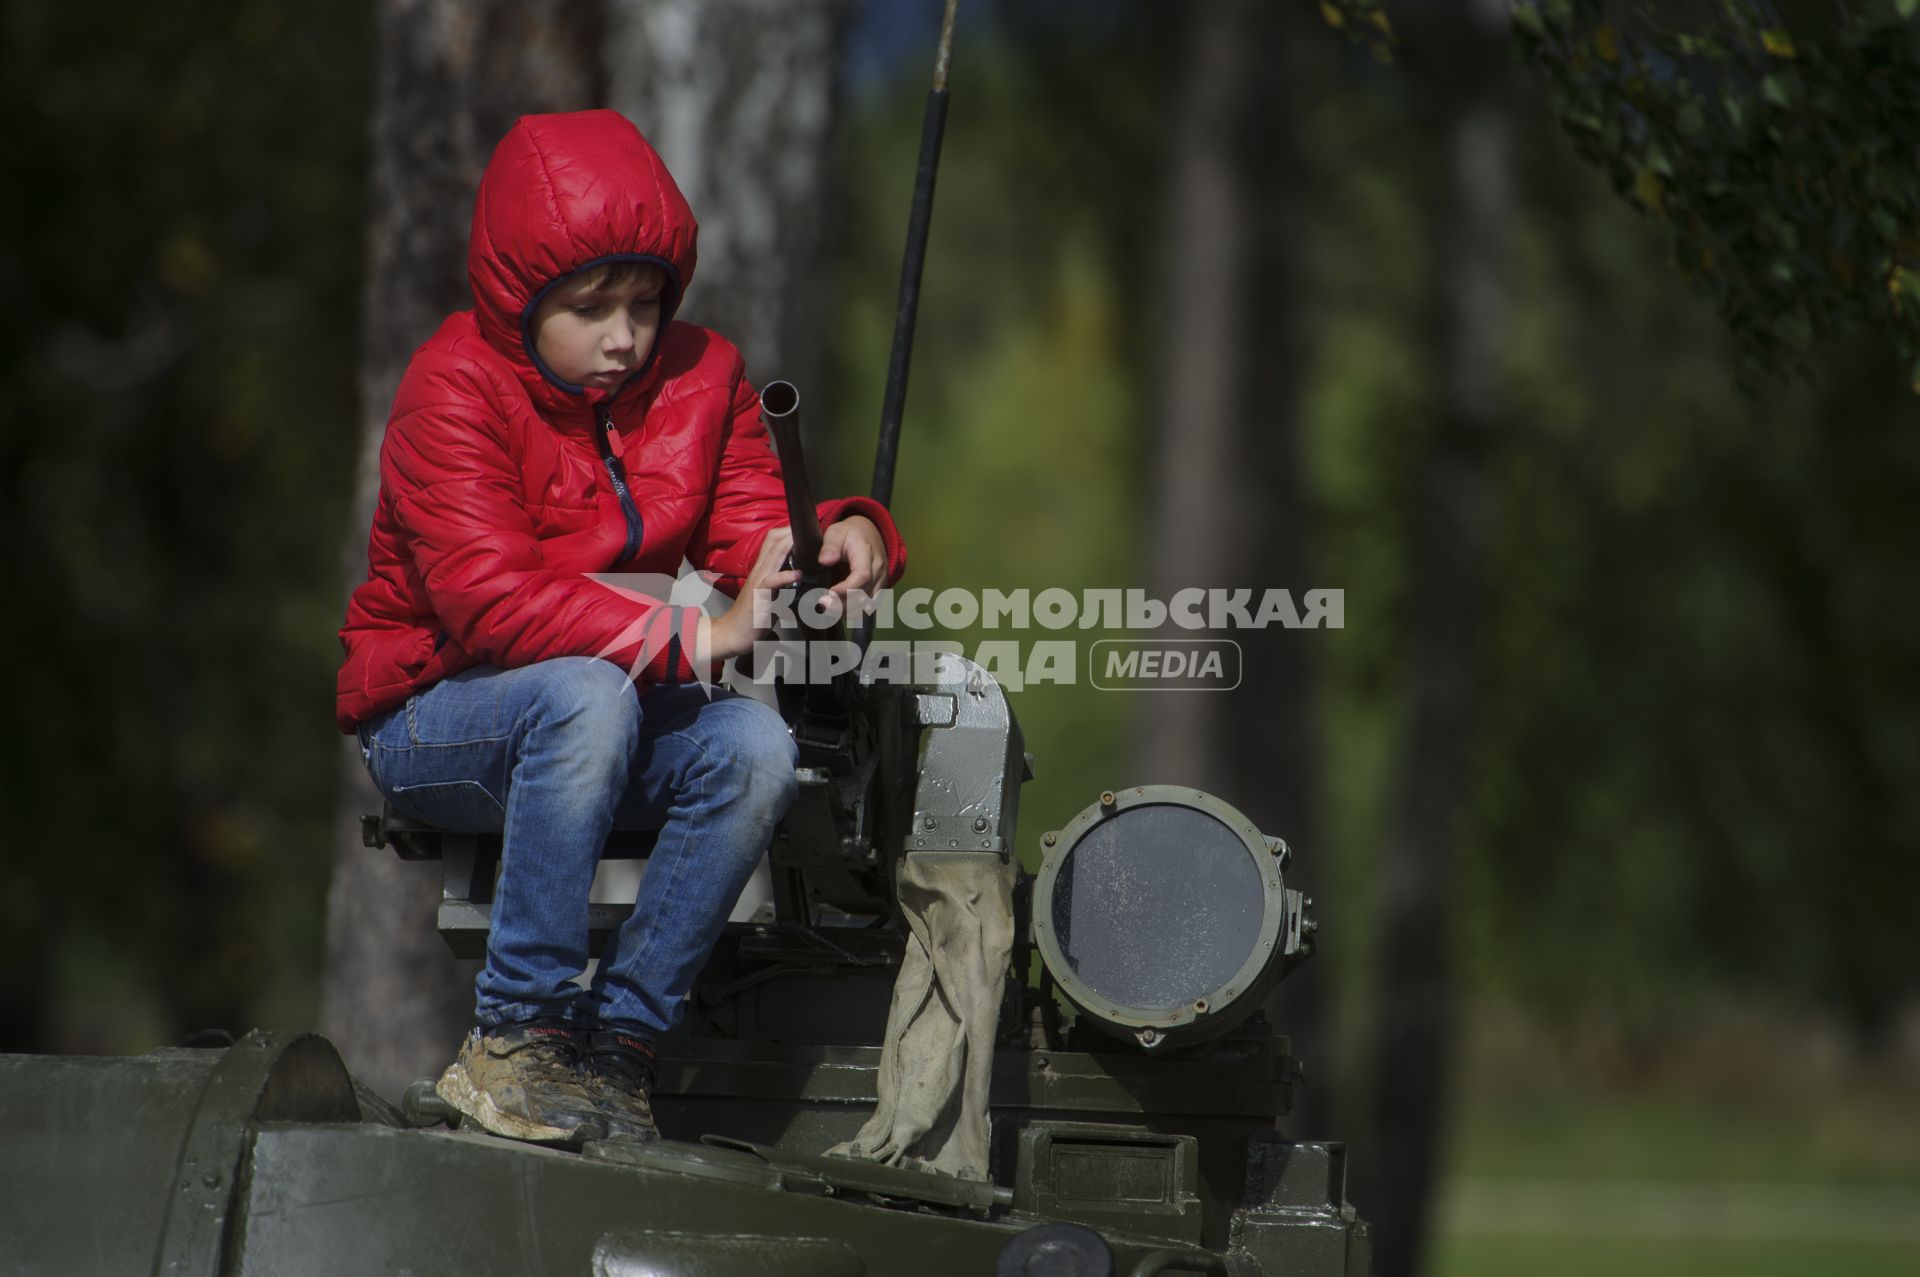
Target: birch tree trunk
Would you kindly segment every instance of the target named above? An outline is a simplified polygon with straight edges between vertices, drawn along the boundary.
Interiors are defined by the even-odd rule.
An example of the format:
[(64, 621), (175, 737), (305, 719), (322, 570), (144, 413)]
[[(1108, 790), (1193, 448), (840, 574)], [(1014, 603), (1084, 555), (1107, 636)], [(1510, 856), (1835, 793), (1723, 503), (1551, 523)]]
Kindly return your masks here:
[[(1307, 544), (1311, 523), (1300, 473), (1297, 366), (1293, 337), (1295, 191), (1300, 179), (1285, 58), (1297, 29), (1283, 7), (1225, 0), (1191, 9), (1171, 139), (1164, 357), (1150, 547), (1153, 591), (1163, 600), (1186, 586), (1253, 590), (1254, 607), (1266, 588), (1307, 589)], [(1327, 850), (1318, 845), (1317, 770), (1310, 651), (1322, 633), (1275, 628), (1231, 633), (1242, 649), (1242, 682), (1231, 692), (1196, 691), (1141, 697), (1139, 777), (1157, 783), (1188, 784), (1218, 794), (1243, 810), (1264, 833), (1282, 837), (1300, 851), (1288, 883), (1309, 890)], [(1268, 1016), (1305, 1060), (1325, 1060), (1324, 964), (1309, 963), (1289, 977), (1268, 1002)], [(1329, 1087), (1323, 1083), (1297, 1089), (1289, 1130), (1306, 1137), (1328, 1135)]]
[[(562, 0), (380, 0), (376, 23), (376, 75), (367, 217), (367, 276), (362, 323), (360, 459), (353, 517), (343, 556), (348, 589), (365, 579), (366, 545), (378, 484), (378, 454), (392, 397), (411, 354), (448, 312), (472, 305), (464, 273), (468, 232), (476, 185), (493, 147), (520, 114), (591, 107), (598, 100), (598, 6)], [(475, 964), (453, 960), (435, 929), (438, 865), (402, 862), (390, 851), (362, 847), (358, 819), (381, 806), (350, 737), (343, 744), (322, 990), (322, 1025), (355, 1075), (392, 1099), (414, 1078), (438, 1073), (471, 1020)]]
[(1438, 247), (1434, 301), (1429, 320), (1439, 398), (1419, 487), (1410, 609), (1406, 630), (1413, 640), (1410, 712), (1396, 767), (1378, 904), (1379, 990), (1371, 1058), (1374, 1076), (1369, 1143), (1355, 1165), (1364, 1186), (1356, 1201), (1375, 1227), (1375, 1265), (1381, 1277), (1409, 1277), (1424, 1270), (1433, 1182), (1442, 1140), (1456, 1015), (1453, 963), (1457, 831), (1471, 780), (1478, 694), (1479, 639), (1491, 514), (1487, 462), (1499, 436), (1498, 355), (1504, 317), (1504, 234), (1512, 215), (1509, 123), (1506, 112), (1507, 18), (1499, 0), (1455, 0), (1423, 32), (1434, 61), (1420, 70), (1439, 109), (1438, 135), (1443, 141), (1441, 185), (1433, 212), (1433, 241)]
[(832, 224), (834, 191), (829, 143), (838, 108), (836, 68), (850, 0), (609, 0), (608, 64), (610, 105), (630, 116), (659, 150), (700, 222), (698, 267), (680, 317), (719, 332), (740, 347), (755, 385), (786, 378), (801, 388), (811, 431), (825, 426), (827, 231)]

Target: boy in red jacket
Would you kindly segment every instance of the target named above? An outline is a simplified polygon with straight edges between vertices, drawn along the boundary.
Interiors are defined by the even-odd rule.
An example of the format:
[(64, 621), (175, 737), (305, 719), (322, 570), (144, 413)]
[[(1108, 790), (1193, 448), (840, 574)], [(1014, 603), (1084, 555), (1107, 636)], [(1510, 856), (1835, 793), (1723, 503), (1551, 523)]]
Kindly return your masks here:
[[(793, 743), (781, 718), (758, 702), (706, 687), (695, 679), (753, 644), (752, 590), (791, 584), (783, 486), (738, 352), (719, 335), (671, 319), (694, 272), (696, 222), (660, 159), (629, 121), (609, 110), (523, 118), (499, 145), (480, 183), (468, 254), (475, 309), (453, 314), (415, 355), (399, 388), (381, 450), (381, 489), (369, 544), (369, 576), (349, 600), (338, 689), (338, 724), (358, 736), (373, 781), (399, 811), (444, 828), (504, 835), (487, 960), (477, 982), (476, 1024), (437, 1089), (486, 1130), (522, 1139), (653, 1138), (650, 1059), (796, 790)], [(632, 916), (611, 940), (589, 990), (573, 982), (586, 966), (588, 892), (606, 835), (614, 826), (660, 831)], [(884, 507), (858, 497), (821, 503), (825, 562), (848, 565), (839, 590), (878, 588), (904, 568), (904, 549)], [(720, 618), (606, 588), (589, 573), (675, 573), (684, 557), (739, 600)]]

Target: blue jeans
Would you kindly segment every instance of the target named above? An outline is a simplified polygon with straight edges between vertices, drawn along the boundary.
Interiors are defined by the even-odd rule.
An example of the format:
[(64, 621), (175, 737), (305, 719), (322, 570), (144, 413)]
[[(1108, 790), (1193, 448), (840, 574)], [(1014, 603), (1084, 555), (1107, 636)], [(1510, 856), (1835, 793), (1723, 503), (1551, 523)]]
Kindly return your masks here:
[[(359, 727), (365, 761), (376, 785), (397, 810), (428, 823), (459, 832), (502, 832), (503, 847), (486, 962), (477, 982), (476, 1020), (488, 1026), (545, 1015), (612, 1022), (650, 1037), (669, 1029), (737, 898), (797, 791), (794, 744), (781, 717), (757, 701), (697, 684), (662, 687), (641, 696), (619, 667), (595, 658), (568, 657), (513, 669), (480, 667), (449, 677)], [(660, 831), (631, 916), (611, 939), (589, 990), (574, 983), (588, 961), (588, 896), (604, 841), (612, 827)]]

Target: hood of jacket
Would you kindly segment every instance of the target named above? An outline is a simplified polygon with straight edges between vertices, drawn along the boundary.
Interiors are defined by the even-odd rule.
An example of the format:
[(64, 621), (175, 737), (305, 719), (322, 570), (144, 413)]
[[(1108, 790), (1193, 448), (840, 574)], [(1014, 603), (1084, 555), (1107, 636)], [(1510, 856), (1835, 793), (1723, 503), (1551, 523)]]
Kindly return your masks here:
[(613, 392), (564, 383), (546, 367), (532, 348), (531, 315), (546, 292), (576, 272), (608, 261), (649, 261), (667, 273), (661, 313), (662, 335), (693, 276), (698, 226), (686, 201), (655, 150), (632, 123), (616, 111), (600, 110), (522, 117), (496, 147), (479, 185), (469, 243), (468, 272), (480, 331), (489, 344), (511, 364), (539, 408), (567, 416), (654, 378), (660, 340), (644, 365)]

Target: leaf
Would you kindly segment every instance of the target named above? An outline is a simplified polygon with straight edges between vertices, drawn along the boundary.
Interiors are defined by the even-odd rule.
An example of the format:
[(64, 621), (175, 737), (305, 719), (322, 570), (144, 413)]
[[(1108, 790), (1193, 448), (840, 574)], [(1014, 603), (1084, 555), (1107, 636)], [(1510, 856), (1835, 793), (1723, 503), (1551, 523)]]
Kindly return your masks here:
[(1791, 106), (1794, 95), (1794, 83), (1789, 77), (1779, 74), (1770, 74), (1762, 78), (1762, 93), (1767, 101), (1781, 107)]
[(1321, 0), (1319, 7), (1321, 15), (1328, 26), (1337, 29), (1343, 28), (1346, 19), (1344, 13), (1337, 7), (1326, 0)]
[(1915, 15), (1916, 11), (1920, 11), (1920, 0), (1895, 0), (1895, 10), (1902, 19), (1910, 19)]
[(1665, 187), (1659, 176), (1650, 169), (1642, 167), (1636, 171), (1631, 188), (1633, 196), (1643, 207), (1655, 213), (1663, 212)]
[(1595, 28), (1593, 34), (1593, 44), (1596, 52), (1601, 59), (1609, 64), (1617, 62), (1620, 58), (1617, 34), (1612, 26), (1602, 25)]
[(1768, 29), (1762, 31), (1760, 36), (1763, 47), (1767, 53), (1776, 57), (1791, 58), (1796, 57), (1796, 52), (1788, 33), (1779, 29)]

